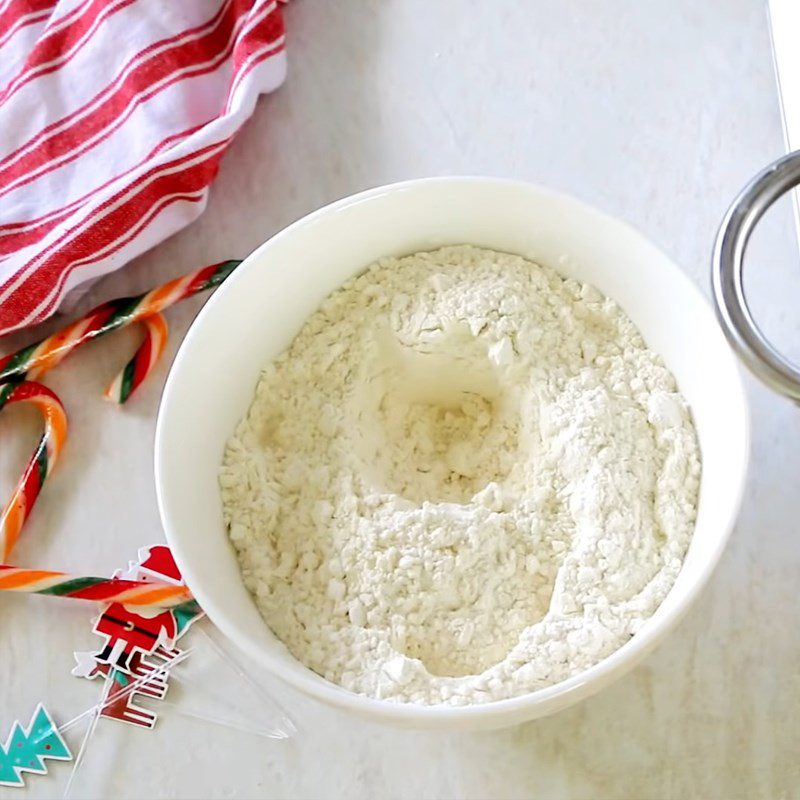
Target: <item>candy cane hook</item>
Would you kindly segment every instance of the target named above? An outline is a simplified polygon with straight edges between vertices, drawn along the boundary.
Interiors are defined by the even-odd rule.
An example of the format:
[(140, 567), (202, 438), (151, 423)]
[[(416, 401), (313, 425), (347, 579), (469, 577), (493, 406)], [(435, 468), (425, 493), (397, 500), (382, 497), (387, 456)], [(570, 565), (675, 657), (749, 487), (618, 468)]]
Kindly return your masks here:
[(12, 403), (27, 402), (36, 406), (44, 418), (45, 430), (14, 491), (10, 500), (0, 514), (0, 562), (7, 560), (38, 497), (42, 486), (52, 470), (64, 445), (67, 433), (67, 417), (63, 406), (57, 395), (43, 385), (33, 382), (0, 385), (0, 410)]
[(229, 260), (202, 268), (138, 296), (112, 300), (92, 310), (85, 316), (53, 335), (12, 354), (0, 358), (0, 383), (37, 378), (54, 367), (83, 343), (133, 323), (141, 323), (146, 327), (145, 340), (133, 358), (106, 391), (106, 395), (119, 402), (125, 402), (151, 371), (166, 344), (167, 329), (166, 322), (158, 316), (164, 309), (190, 296), (217, 287), (239, 265), (240, 260)]

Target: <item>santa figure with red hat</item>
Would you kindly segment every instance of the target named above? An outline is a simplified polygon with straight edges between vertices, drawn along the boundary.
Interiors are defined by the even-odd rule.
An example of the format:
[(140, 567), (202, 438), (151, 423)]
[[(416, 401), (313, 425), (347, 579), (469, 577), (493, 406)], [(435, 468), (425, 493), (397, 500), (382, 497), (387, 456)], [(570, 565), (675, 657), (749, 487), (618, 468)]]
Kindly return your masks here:
[[(140, 608), (134, 611), (119, 603), (112, 603), (103, 612), (94, 626), (94, 631), (106, 639), (106, 644), (100, 652), (92, 654), (92, 660), (100, 664), (106, 664), (129, 673), (143, 655), (154, 653), (159, 648), (163, 651), (172, 651), (178, 638), (197, 616), (178, 616), (171, 610), (156, 609), (149, 611)], [(130, 580), (166, 582), (178, 585), (183, 584), (183, 579), (168, 546), (159, 544), (143, 548), (139, 551), (139, 561), (130, 562), (127, 571), (118, 570), (113, 576)], [(130, 661), (138, 653), (139, 658)]]

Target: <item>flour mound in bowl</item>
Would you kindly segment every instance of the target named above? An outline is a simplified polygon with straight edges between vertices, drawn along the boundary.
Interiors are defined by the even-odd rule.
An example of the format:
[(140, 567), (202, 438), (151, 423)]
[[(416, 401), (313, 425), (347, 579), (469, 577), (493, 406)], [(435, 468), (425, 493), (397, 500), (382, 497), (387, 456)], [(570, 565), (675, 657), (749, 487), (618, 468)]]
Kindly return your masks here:
[(693, 422), (671, 374), (617, 305), (593, 288), (519, 257), (464, 245), (382, 260), (332, 294), (305, 324), (288, 349), (265, 368), (251, 408), (228, 443), (220, 475), (224, 513), (245, 582), (268, 625), (298, 659), (325, 678), (357, 693), (398, 702), (462, 705), (509, 698), (554, 684), (600, 661), (624, 644), (658, 608), (676, 579), (693, 530), (700, 477), (699, 453)]

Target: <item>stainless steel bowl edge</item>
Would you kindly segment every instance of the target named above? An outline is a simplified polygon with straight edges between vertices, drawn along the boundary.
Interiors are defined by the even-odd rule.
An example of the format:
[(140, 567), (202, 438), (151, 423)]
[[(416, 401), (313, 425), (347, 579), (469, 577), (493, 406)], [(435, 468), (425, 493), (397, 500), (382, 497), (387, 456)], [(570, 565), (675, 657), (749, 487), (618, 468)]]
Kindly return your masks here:
[(775, 201), (800, 183), (800, 151), (796, 151), (775, 161), (752, 179), (733, 201), (722, 222), (717, 235), (712, 258), (712, 286), (718, 319), (730, 344), (747, 367), (770, 388), (800, 403), (800, 368), (780, 354), (763, 334), (751, 314), (743, 288), (743, 261), (749, 238), (757, 223)]

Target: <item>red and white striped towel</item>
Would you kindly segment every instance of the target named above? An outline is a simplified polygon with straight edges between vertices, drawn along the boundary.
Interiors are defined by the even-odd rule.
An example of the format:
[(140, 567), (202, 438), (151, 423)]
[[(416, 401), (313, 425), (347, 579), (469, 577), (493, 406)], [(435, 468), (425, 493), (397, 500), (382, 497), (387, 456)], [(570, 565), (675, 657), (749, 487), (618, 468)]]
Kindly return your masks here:
[(0, 0), (0, 335), (51, 316), (69, 289), (116, 269), (192, 221), (202, 212), (222, 154), (241, 125), (252, 113), (258, 94), (276, 89), (285, 76), (284, 33), (280, 8), (275, 0)]

